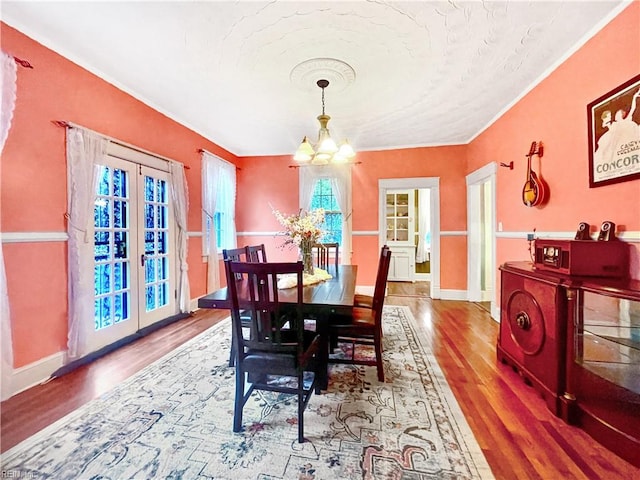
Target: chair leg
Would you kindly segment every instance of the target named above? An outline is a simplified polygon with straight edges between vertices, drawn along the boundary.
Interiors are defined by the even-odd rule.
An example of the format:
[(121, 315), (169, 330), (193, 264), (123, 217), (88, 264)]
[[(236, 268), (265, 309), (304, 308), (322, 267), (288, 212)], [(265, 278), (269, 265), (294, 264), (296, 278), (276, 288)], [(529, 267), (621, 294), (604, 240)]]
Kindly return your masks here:
[(232, 339), (231, 344), (229, 361), (228, 366), (231, 367), (235, 366), (235, 362), (236, 348), (234, 336), (232, 334)]
[(384, 382), (384, 374), (382, 356), (381, 333), (379, 332), (374, 335), (374, 339), (376, 359), (376, 363), (378, 378), (379, 382)]
[(300, 373), (298, 380), (298, 442), (303, 444), (304, 440), (304, 411), (305, 407), (304, 398), (304, 373)]
[(244, 401), (245, 379), (245, 373), (240, 368), (236, 367), (236, 387), (234, 407), (233, 432), (240, 432), (242, 429), (242, 421)]

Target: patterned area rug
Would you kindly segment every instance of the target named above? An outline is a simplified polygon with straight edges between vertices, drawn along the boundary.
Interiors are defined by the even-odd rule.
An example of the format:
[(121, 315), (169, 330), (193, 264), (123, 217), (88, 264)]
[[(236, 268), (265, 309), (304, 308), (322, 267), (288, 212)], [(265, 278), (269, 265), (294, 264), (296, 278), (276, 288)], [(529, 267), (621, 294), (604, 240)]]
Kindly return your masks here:
[(329, 390), (313, 396), (305, 413), (305, 444), (297, 443), (296, 404), (294, 397), (268, 392), (256, 392), (245, 407), (244, 420), (245, 432), (232, 433), (234, 370), (228, 367), (230, 324), (228, 320), (213, 327), (143, 370), (116, 388), (6, 452), (2, 457), (3, 477), (42, 479), (236, 479), (438, 479), (489, 479), (493, 476), (432, 354), (424, 348), (409, 308), (401, 306), (384, 306), (384, 343), (385, 383), (378, 383), (375, 367), (331, 365)]

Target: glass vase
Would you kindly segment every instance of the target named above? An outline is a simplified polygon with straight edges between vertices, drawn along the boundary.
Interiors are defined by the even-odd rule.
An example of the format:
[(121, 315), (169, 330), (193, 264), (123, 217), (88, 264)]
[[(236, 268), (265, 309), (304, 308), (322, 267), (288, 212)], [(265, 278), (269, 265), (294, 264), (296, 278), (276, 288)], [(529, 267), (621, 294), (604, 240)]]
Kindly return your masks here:
[(314, 275), (314, 271), (313, 252), (311, 246), (302, 245), (300, 251), (300, 256), (303, 263), (303, 274)]

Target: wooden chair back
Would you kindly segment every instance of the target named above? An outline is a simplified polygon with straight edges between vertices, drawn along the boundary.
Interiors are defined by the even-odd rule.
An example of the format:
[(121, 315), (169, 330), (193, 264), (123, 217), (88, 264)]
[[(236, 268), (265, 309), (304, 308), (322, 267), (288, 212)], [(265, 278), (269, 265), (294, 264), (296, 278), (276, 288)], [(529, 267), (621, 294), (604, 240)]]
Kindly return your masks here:
[(260, 244), (258, 245), (248, 245), (245, 247), (246, 251), (246, 257), (248, 262), (261, 263), (267, 263), (266, 249), (264, 244)]
[(388, 246), (384, 245), (381, 249), (373, 297), (372, 309), (377, 310), (381, 310), (386, 291), (386, 286), (391, 259), (392, 252)]
[[(240, 247), (232, 249), (222, 249), (223, 261), (229, 260), (239, 262), (246, 262), (248, 257), (247, 258), (247, 254), (246, 247)], [(241, 280), (243, 275), (240, 275), (235, 277), (236, 280)]]
[[(229, 274), (233, 277), (240, 274), (246, 278), (242, 283), (243, 291), (238, 295), (238, 283), (233, 282), (229, 289), (232, 303), (232, 316), (237, 314), (238, 320), (234, 326), (240, 362), (248, 350), (264, 352), (293, 353), (303, 348), (304, 319), (302, 313), (303, 287), (302, 262), (272, 263), (245, 263), (228, 261)], [(284, 305), (279, 302), (280, 291), (277, 286), (277, 275), (292, 274), (297, 275), (297, 304), (293, 310), (290, 305)], [(250, 314), (250, 335), (242, 335), (242, 327), (247, 325), (246, 321), (242, 322), (239, 315), (242, 311)], [(292, 331), (297, 335), (292, 338)]]
[(316, 259), (316, 265), (320, 268), (326, 269), (332, 261), (337, 269), (339, 262), (339, 243), (318, 243), (314, 244), (313, 248)]

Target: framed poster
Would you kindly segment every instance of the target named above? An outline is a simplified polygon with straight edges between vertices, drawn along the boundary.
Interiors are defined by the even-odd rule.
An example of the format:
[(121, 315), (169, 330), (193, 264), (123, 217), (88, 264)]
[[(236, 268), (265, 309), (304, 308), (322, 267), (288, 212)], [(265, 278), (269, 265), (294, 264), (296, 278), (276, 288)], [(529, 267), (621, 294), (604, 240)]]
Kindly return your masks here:
[(640, 178), (640, 74), (587, 105), (588, 121), (589, 161), (589, 184), (591, 188)]

